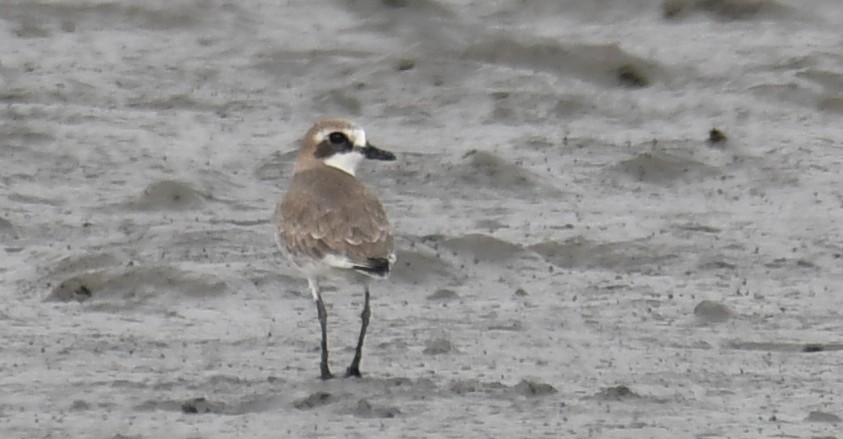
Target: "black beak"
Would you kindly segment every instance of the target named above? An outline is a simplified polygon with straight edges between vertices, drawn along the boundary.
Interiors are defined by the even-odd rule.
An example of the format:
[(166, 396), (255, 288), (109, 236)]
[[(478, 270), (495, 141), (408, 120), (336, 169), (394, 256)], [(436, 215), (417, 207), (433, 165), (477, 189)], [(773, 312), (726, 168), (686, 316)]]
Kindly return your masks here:
[(395, 160), (396, 158), (394, 154), (390, 152), (383, 150), (379, 149), (368, 143), (367, 143), (365, 147), (361, 148), (361, 151), (366, 159), (374, 160), (391, 161)]

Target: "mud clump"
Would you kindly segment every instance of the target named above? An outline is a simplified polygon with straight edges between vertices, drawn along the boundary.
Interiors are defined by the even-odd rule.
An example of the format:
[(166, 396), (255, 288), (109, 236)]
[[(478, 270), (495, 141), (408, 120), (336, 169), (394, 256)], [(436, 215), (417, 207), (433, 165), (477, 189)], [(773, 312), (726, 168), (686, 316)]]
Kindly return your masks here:
[(466, 182), (496, 188), (504, 189), (531, 188), (534, 184), (530, 174), (518, 165), (513, 164), (494, 154), (484, 151), (472, 150), (465, 154), (465, 171), (461, 177)]
[(632, 65), (624, 65), (617, 69), (616, 73), (618, 81), (620, 85), (629, 88), (642, 88), (650, 85), (650, 81), (645, 74), (639, 69)]
[(713, 145), (718, 144), (722, 144), (728, 140), (727, 136), (719, 129), (715, 127), (710, 130), (708, 138), (708, 143)]
[(300, 410), (307, 410), (326, 405), (332, 402), (334, 398), (329, 392), (318, 391), (304, 398), (299, 399), (293, 402), (294, 407)]
[(822, 352), (826, 350), (826, 348), (822, 345), (821, 344), (809, 343), (804, 346), (802, 350), (803, 352), (808, 353)]
[(786, 11), (785, 7), (771, 0), (666, 0), (661, 3), (662, 16), (666, 19), (675, 19), (692, 12), (701, 12), (722, 20), (749, 20), (761, 15)]
[(613, 401), (618, 401), (630, 399), (637, 399), (641, 397), (630, 389), (630, 388), (624, 385), (605, 388), (595, 395), (598, 399)]
[(358, 401), (357, 405), (352, 412), (355, 416), (363, 418), (393, 418), (402, 413), (398, 408), (389, 406), (379, 406), (371, 404), (368, 400), (362, 399)]
[(196, 414), (217, 413), (221, 412), (222, 404), (218, 403), (213, 403), (202, 397), (197, 397), (184, 402), (181, 406), (182, 413), (189, 414)]
[(441, 280), (445, 279), (453, 281), (459, 277), (455, 268), (449, 264), (435, 256), (432, 251), (415, 251), (405, 250), (399, 252), (397, 262), (394, 267), (391, 279), (394, 281), (399, 281), (411, 284), (421, 284), (432, 278)]
[(0, 235), (5, 234), (9, 234), (13, 232), (14, 228), (12, 222), (4, 218), (0, 218)]
[(657, 272), (662, 264), (676, 256), (672, 249), (664, 249), (645, 240), (639, 240), (603, 243), (588, 240), (580, 236), (576, 236), (562, 241), (545, 241), (533, 245), (527, 248), (544, 257), (546, 261), (556, 267), (571, 268), (592, 268), (606, 269), (619, 272)]
[(197, 191), (185, 183), (175, 181), (165, 180), (150, 184), (138, 199), (130, 204), (137, 209), (144, 210), (187, 210), (199, 208), (204, 204), (204, 197)]
[(695, 180), (707, 177), (716, 174), (716, 169), (710, 166), (692, 159), (661, 152), (647, 152), (621, 162), (614, 168), (619, 172), (630, 176), (640, 182), (659, 184), (664, 184), (684, 179)]
[(101, 282), (94, 274), (83, 275), (78, 276), (67, 279), (59, 284), (51, 293), (47, 298), (48, 301), (55, 301), (68, 302), (72, 301), (83, 302), (91, 298)]
[(455, 350), (451, 342), (444, 338), (438, 338), (429, 341), (423, 351), (424, 354), (429, 355), (440, 355), (450, 353)]
[(548, 72), (561, 77), (574, 77), (587, 81), (608, 84), (616, 84), (620, 73), (629, 73), (628, 79), (639, 87), (652, 82), (652, 78), (660, 75), (663, 69), (653, 61), (637, 57), (625, 51), (617, 44), (592, 45), (588, 44), (561, 44), (556, 41), (541, 40), (537, 41), (522, 41), (506, 38), (500, 38), (481, 42), (468, 46), (463, 57), (491, 64), (502, 65)]
[(468, 234), (463, 236), (447, 239), (442, 242), (441, 246), (448, 249), (461, 256), (477, 262), (500, 262), (515, 259), (523, 253), (524, 249), (519, 245), (483, 234)]
[(226, 282), (207, 273), (188, 271), (169, 266), (131, 266), (118, 268), (91, 270), (69, 277), (56, 286), (45, 300), (66, 302), (75, 300), (81, 302), (93, 299), (100, 301), (110, 301), (129, 308), (145, 304), (161, 304), (168, 300), (205, 299), (217, 296), (226, 291), (228, 287)]
[(460, 380), (452, 382), (450, 386), (450, 390), (457, 395), (463, 395), (471, 393), (477, 393), (500, 394), (508, 390), (508, 387), (497, 381), (483, 382), (476, 379), (468, 379), (466, 380)]
[(663, 17), (667, 19), (675, 18), (686, 12), (689, 6), (690, 2), (689, 0), (666, 0), (661, 4), (662, 13)]
[(718, 323), (727, 321), (733, 317), (733, 312), (724, 304), (717, 302), (708, 300), (704, 300), (695, 306), (693, 311), (694, 315), (701, 321), (709, 323)]
[(74, 400), (70, 406), (69, 410), (78, 412), (79, 411), (86, 411), (91, 409), (91, 404), (86, 401), (79, 399), (75, 400)]
[(841, 422), (841, 417), (833, 414), (819, 411), (811, 411), (805, 419), (806, 422), (813, 422), (832, 423), (836, 424)]
[(415, 60), (408, 58), (403, 58), (398, 61), (396, 65), (396, 70), (401, 71), (407, 71), (411, 70), (416, 67), (415, 66), (416, 64)]
[(543, 396), (559, 392), (552, 385), (540, 382), (529, 380), (522, 380), (512, 388), (515, 392), (523, 396), (532, 397)]
[(454, 291), (449, 289), (438, 289), (433, 293), (426, 297), (428, 300), (439, 301), (446, 301), (453, 300), (458, 298), (458, 294)]

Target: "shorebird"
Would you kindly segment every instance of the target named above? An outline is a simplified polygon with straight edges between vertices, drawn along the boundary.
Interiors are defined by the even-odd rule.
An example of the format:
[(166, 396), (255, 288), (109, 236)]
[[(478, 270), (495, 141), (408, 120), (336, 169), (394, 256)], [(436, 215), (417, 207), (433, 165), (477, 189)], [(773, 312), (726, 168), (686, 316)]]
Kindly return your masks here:
[(337, 278), (344, 283), (364, 286), (364, 306), (361, 316), (361, 327), (354, 357), (346, 372), (346, 377), (361, 377), (359, 367), (364, 339), (370, 318), (370, 280), (387, 278), (396, 259), (393, 249), (393, 235), (384, 210), (376, 195), (357, 180), (354, 173), (363, 159), (390, 161), (396, 159), (392, 153), (376, 148), (367, 141), (364, 130), (352, 122), (341, 119), (329, 119), (315, 123), (302, 139), (291, 183), (285, 195), (277, 206), (275, 218), (279, 248), (306, 277), (316, 308), (321, 331), (321, 354), (320, 371), (322, 380), (332, 378), (328, 362), (327, 333), (327, 315), (319, 284), (322, 278)]

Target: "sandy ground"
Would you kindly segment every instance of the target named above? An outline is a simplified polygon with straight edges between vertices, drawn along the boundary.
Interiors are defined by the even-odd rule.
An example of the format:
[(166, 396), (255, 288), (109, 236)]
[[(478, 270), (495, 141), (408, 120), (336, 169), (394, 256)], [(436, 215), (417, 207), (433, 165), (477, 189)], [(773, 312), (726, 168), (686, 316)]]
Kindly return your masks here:
[[(695, 0), (375, 1), (0, 1), (0, 254), (0, 438), (520, 437), (671, 438), (841, 438), (843, 266), (843, 184), (840, 180), (843, 100), (843, 9), (836, 0)], [(360, 176), (380, 194), (397, 231), (399, 262), (392, 280), (374, 285), (373, 316), (359, 380), (318, 380), (318, 323), (306, 285), (276, 252), (270, 216), (289, 176), (297, 140), (314, 120), (330, 116), (350, 117), (365, 127), (372, 142), (399, 155), (398, 162), (369, 165)], [(333, 369), (342, 370), (352, 358), (362, 292), (335, 288), (328, 292)]]

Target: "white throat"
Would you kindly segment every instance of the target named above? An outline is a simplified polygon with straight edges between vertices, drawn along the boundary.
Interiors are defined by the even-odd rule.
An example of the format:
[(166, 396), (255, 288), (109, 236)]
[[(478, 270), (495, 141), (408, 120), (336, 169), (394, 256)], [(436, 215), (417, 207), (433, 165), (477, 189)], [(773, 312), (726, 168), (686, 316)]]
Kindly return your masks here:
[(360, 152), (353, 150), (345, 153), (337, 153), (324, 160), (325, 164), (345, 172), (355, 177), (357, 167), (364, 158)]

